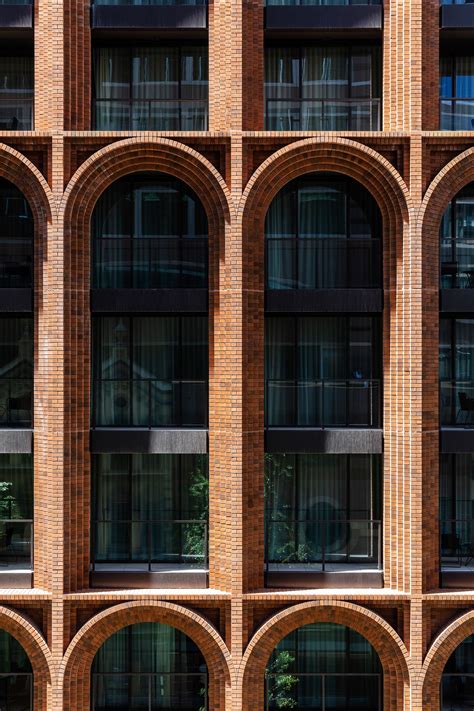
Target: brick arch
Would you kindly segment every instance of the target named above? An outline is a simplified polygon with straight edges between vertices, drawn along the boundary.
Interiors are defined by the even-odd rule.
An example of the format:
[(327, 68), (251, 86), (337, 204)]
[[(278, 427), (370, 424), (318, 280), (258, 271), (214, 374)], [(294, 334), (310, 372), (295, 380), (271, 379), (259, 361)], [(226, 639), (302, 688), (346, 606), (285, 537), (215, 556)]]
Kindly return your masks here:
[[(64, 291), (65, 341), (68, 345), (65, 354), (65, 399), (76, 401), (75, 409), (66, 408), (64, 413), (65, 429), (75, 433), (75, 440), (67, 442), (66, 458), (71, 462), (65, 470), (65, 477), (72, 481), (70, 510), (77, 516), (77, 532), (70, 538), (74, 542), (70, 548), (71, 564), (66, 564), (66, 590), (76, 590), (89, 586), (89, 555), (84, 553), (83, 541), (89, 537), (88, 505), (83, 505), (83, 491), (89, 492), (90, 462), (89, 452), (90, 372), (90, 280), (90, 220), (97, 200), (107, 187), (120, 178), (138, 172), (149, 171), (163, 172), (182, 180), (193, 190), (201, 201), (208, 216), (209, 252), (209, 356), (211, 373), (214, 356), (214, 333), (219, 304), (219, 285), (225, 266), (225, 240), (230, 231), (231, 216), (234, 212), (229, 191), (220, 173), (198, 152), (174, 140), (156, 137), (147, 139), (131, 138), (113, 143), (92, 155), (73, 175), (64, 193), (60, 210), (64, 228), (65, 259), (64, 264), (65, 283), (73, 287)], [(210, 413), (214, 395), (210, 386)]]
[(50, 187), (42, 174), (23, 154), (7, 145), (0, 142), (0, 176), (14, 184), (24, 195), (28, 201), (34, 217), (36, 229), (43, 227), (46, 222), (50, 222), (52, 215), (53, 197)]
[(427, 711), (440, 711), (440, 688), (442, 675), (446, 664), (454, 650), (469, 636), (474, 633), (474, 610), (470, 610), (453, 620), (434, 640), (425, 658), (420, 679), (422, 687), (423, 709)]
[(192, 639), (202, 652), (208, 668), (209, 680), (209, 711), (230, 711), (231, 656), (219, 633), (210, 623), (197, 613), (176, 604), (162, 601), (134, 601), (120, 604), (97, 614), (82, 627), (71, 642), (65, 654), (60, 671), (60, 682), (62, 682), (64, 711), (86, 711), (90, 706), (90, 672), (92, 663), (96, 653), (105, 640), (123, 627), (143, 622), (156, 622), (166, 624), (176, 628)]
[(384, 711), (401, 711), (409, 708), (411, 665), (406, 647), (400, 637), (390, 625), (377, 614), (358, 605), (343, 601), (326, 601), (322, 600), (302, 603), (279, 612), (264, 623), (251, 640), (243, 657), (239, 674), (238, 692), (243, 698), (242, 711), (251, 711), (264, 708), (264, 677), (265, 669), (272, 651), (279, 642), (291, 632), (300, 627), (311, 623), (328, 622), (344, 625), (360, 633), (374, 648), (380, 659), (384, 675)]
[(33, 698), (35, 711), (45, 711), (50, 707), (51, 699), (52, 665), (52, 658), (50, 650), (41, 632), (29, 618), (15, 610), (5, 606), (0, 606), (0, 628), (8, 633), (18, 641), (25, 651), (31, 663), (33, 672)]

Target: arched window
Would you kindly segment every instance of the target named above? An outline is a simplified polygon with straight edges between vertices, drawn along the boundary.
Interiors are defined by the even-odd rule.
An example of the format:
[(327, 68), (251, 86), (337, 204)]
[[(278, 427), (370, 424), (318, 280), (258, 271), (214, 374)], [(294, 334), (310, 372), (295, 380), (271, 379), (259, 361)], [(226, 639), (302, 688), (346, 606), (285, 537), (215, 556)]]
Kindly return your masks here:
[(283, 708), (308, 709), (312, 711), (358, 709), (365, 711), (382, 711), (383, 674), (381, 664), (377, 654), (367, 640), (358, 633), (345, 626), (331, 623), (316, 623), (304, 626), (292, 632), (277, 645), (270, 658), (266, 671), (266, 708), (271, 711)]
[(128, 711), (135, 709), (142, 711), (166, 710), (199, 711), (207, 709), (207, 668), (202, 653), (191, 639), (173, 627), (158, 623), (140, 623), (123, 628), (107, 639), (97, 653), (92, 666), (92, 711)]
[(335, 175), (305, 175), (287, 184), (275, 197), (267, 213), (265, 225), (266, 249), (266, 288), (273, 289), (369, 288), (381, 286), (381, 213), (373, 197), (363, 186), (351, 179)]
[(474, 635), (470, 635), (453, 652), (446, 665), (442, 676), (441, 689), (441, 707), (442, 711), (450, 711), (453, 709), (469, 709), (473, 707), (474, 703)]
[(22, 192), (9, 181), (0, 179), (0, 220), (2, 226), (0, 236), (0, 288), (32, 288), (33, 282), (33, 244), (34, 226), (33, 217), (28, 203)]
[(33, 675), (30, 661), (25, 651), (18, 641), (5, 631), (0, 629), (0, 708), (9, 711), (14, 711), (18, 710), (29, 711), (33, 710)]
[(440, 237), (441, 289), (457, 288), (474, 288), (474, 183), (470, 183), (459, 192), (448, 205), (441, 222)]
[(92, 220), (93, 288), (207, 288), (207, 242), (208, 230), (207, 219), (203, 206), (192, 190), (179, 180), (163, 174), (138, 174), (115, 181), (101, 196), (95, 208)]

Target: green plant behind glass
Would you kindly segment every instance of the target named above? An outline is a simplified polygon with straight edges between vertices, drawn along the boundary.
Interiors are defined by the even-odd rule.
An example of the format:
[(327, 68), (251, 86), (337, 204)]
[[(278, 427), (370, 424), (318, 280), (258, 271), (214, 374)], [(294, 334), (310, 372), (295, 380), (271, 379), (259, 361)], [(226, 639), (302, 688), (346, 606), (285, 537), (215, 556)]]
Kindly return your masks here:
[(294, 697), (294, 691), (299, 679), (294, 675), (288, 672), (288, 670), (295, 660), (294, 656), (288, 651), (282, 651), (277, 653), (276, 657), (267, 667), (265, 674), (267, 681), (267, 704), (269, 708), (284, 709), (294, 708), (299, 704)]

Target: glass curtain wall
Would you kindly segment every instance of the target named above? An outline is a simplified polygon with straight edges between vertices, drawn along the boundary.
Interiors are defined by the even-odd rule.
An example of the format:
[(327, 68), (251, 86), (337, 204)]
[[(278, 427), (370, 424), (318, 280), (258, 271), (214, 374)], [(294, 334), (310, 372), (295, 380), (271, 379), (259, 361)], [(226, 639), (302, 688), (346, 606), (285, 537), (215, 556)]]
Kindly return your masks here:
[(381, 213), (375, 201), (368, 191), (355, 181), (341, 177), (333, 177), (321, 174), (305, 176), (286, 185), (273, 200), (267, 214), (265, 224), (266, 250), (266, 288), (274, 289), (368, 288), (381, 286), (382, 277), (381, 264)]
[(2, 225), (2, 229), (0, 237), (0, 288), (31, 288), (33, 284), (33, 246), (34, 226), (33, 217), (28, 203), (22, 192), (7, 180), (0, 180), (0, 218)]
[(16, 316), (14, 317), (0, 317), (0, 427), (18, 427), (23, 426), (30, 427), (32, 422), (33, 363), (33, 318)]
[(94, 4), (99, 5), (128, 5), (141, 6), (145, 5), (162, 6), (203, 6), (207, 5), (207, 0), (95, 0)]
[(472, 708), (474, 701), (474, 634), (468, 637), (458, 646), (449, 659), (446, 665), (442, 676), (441, 691), (441, 711), (463, 711)]
[(9, 711), (33, 711), (33, 673), (31, 664), (25, 651), (18, 641), (5, 631), (0, 629), (0, 708)]
[(94, 55), (94, 103), (94, 129), (99, 130), (207, 130), (208, 122), (208, 51), (205, 45), (160, 45), (153, 46), (112, 46), (96, 48)]
[(207, 711), (207, 669), (203, 655), (191, 639), (173, 627), (158, 623), (139, 623), (123, 628), (109, 637), (98, 651), (94, 659), (91, 672), (92, 711), (154, 711), (158, 709), (162, 711)]
[(440, 230), (441, 289), (457, 288), (474, 288), (474, 183), (470, 183), (450, 202), (443, 216)]
[(474, 130), (474, 55), (450, 55), (441, 57), (440, 66), (440, 130), (469, 131)]
[(316, 130), (381, 130), (381, 52), (378, 46), (317, 45), (303, 46), (295, 44), (286, 46), (268, 46), (265, 51), (265, 126), (267, 130)]
[(183, 182), (161, 174), (126, 177), (114, 183), (102, 194), (94, 210), (92, 221), (93, 259), (93, 288), (207, 288), (207, 241), (208, 230), (206, 214), (198, 198)]
[(104, 454), (93, 456), (93, 520), (92, 563), (145, 563), (151, 569), (152, 564), (158, 564), (157, 569), (164, 564), (178, 564), (202, 568), (207, 566), (208, 476), (208, 455), (134, 454)]
[(33, 467), (32, 454), (0, 454), (0, 565), (10, 564), (30, 567), (32, 562), (33, 512)]
[(449, 564), (468, 565), (474, 558), (474, 454), (442, 454), (440, 461), (440, 520), (441, 552), (442, 562)]
[(280, 6), (284, 5), (289, 6), (351, 6), (362, 5), (366, 6), (371, 5), (380, 5), (382, 0), (266, 0), (266, 6)]
[(440, 363), (439, 367), (440, 387), (440, 416), (442, 425), (474, 426), (474, 319), (459, 317), (447, 318), (440, 318)]
[(93, 407), (92, 418), (93, 426), (159, 427), (180, 426), (206, 427), (207, 422), (208, 362), (208, 316), (151, 316), (141, 317), (115, 316), (93, 318)]
[(274, 649), (266, 669), (266, 710), (273, 711), (283, 708), (303, 709), (313, 711), (358, 709), (362, 711), (383, 711), (383, 671), (378, 655), (368, 641), (358, 633), (345, 626), (331, 623), (317, 623), (303, 626), (286, 636)]
[(381, 463), (379, 455), (278, 454), (266, 454), (265, 489), (266, 519), (266, 559), (269, 564), (315, 564), (319, 565), (359, 564), (377, 568), (381, 567), (381, 535), (382, 491)]
[(33, 126), (34, 75), (33, 64), (33, 57), (20, 55), (10, 56), (1, 55), (0, 60), (0, 130), (31, 130)]
[(266, 427), (295, 427), (347, 426), (376, 427), (380, 425), (380, 345), (381, 323), (379, 317), (315, 316), (278, 316), (265, 318), (265, 329)]

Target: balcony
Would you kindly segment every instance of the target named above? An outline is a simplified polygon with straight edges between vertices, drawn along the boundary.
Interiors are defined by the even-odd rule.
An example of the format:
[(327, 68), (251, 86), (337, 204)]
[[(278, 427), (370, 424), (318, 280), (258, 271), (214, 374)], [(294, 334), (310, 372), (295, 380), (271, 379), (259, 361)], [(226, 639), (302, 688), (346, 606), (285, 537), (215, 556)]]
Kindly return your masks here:
[[(135, 708), (146, 711), (181, 709), (183, 711), (203, 710), (208, 708), (208, 678), (206, 673), (192, 672), (173, 672), (161, 670), (155, 673), (140, 672), (132, 673), (122, 671), (118, 672), (96, 673), (92, 672), (91, 679), (92, 686), (91, 705), (92, 711), (102, 711), (109, 709)], [(181, 661), (182, 656), (186, 661), (185, 653), (162, 651), (156, 647), (150, 647), (149, 652), (144, 654), (145, 659), (154, 659), (162, 655), (168, 654), (171, 659), (177, 658)], [(110, 699), (119, 699), (111, 705)], [(147, 663), (142, 661), (143, 667)], [(129, 660), (133, 653), (130, 652)]]
[(470, 0), (441, 0), (440, 23), (441, 29), (467, 30), (474, 27), (474, 3)]
[(287, 0), (283, 2), (276, 0), (267, 0), (265, 11), (265, 29), (270, 30), (358, 30), (381, 30), (383, 26), (383, 12), (380, 0), (348, 0), (336, 2), (325, 0)]
[(314, 588), (330, 580), (331, 587), (382, 587), (382, 536), (381, 521), (356, 519), (348, 520), (323, 520), (293, 519), (278, 520), (266, 518), (266, 563), (265, 570), (268, 587), (284, 586)]
[(91, 20), (92, 28), (99, 29), (188, 30), (207, 30), (207, 2), (203, 0), (149, 0), (145, 2), (138, 0), (127, 0), (109, 1), (94, 2), (91, 8)]
[(474, 519), (442, 519), (440, 523), (440, 550), (441, 572), (441, 587), (461, 587), (474, 589)]
[(27, 29), (31, 30), (33, 27), (33, 4), (32, 0), (0, 0), (0, 29)]
[(145, 521), (112, 519), (114, 520), (95, 520), (92, 525), (92, 549), (91, 582), (93, 587), (135, 587), (184, 588), (207, 588), (208, 562), (208, 524), (206, 520), (191, 519), (171, 520), (149, 520)]
[(0, 519), (0, 588), (32, 588), (33, 557), (32, 545), (33, 539), (33, 519), (16, 519)]
[(380, 130), (381, 124), (381, 99), (364, 100), (352, 99), (306, 99), (302, 100), (286, 99), (266, 99), (266, 130), (275, 131), (323, 131), (336, 130), (373, 131)]

